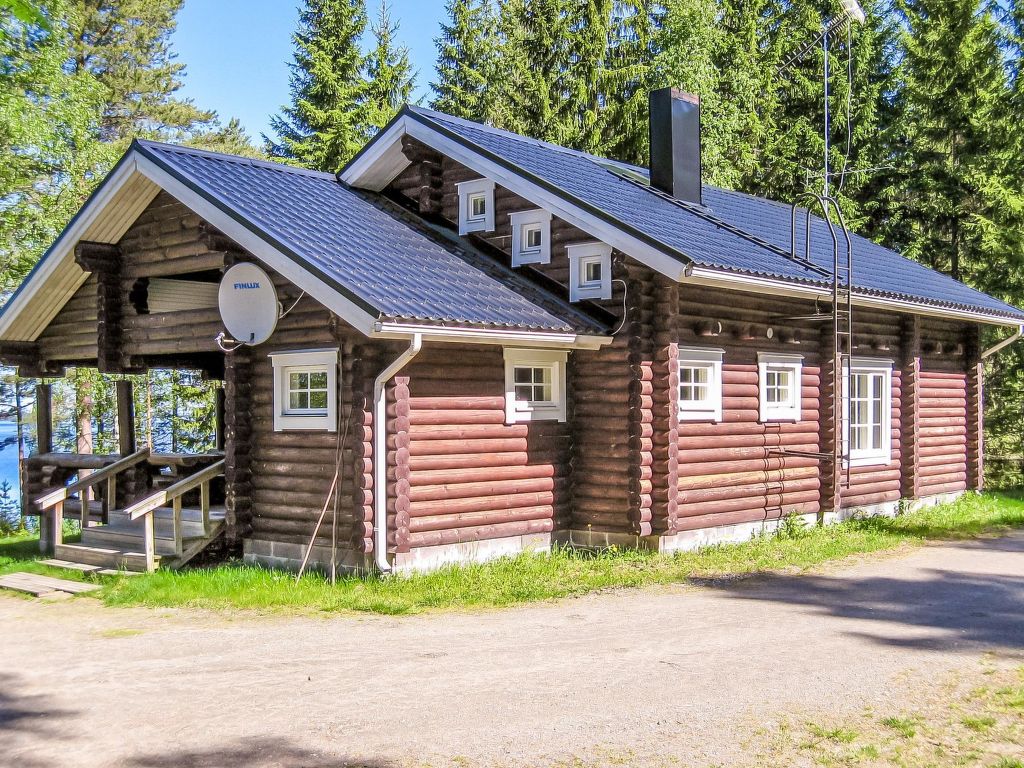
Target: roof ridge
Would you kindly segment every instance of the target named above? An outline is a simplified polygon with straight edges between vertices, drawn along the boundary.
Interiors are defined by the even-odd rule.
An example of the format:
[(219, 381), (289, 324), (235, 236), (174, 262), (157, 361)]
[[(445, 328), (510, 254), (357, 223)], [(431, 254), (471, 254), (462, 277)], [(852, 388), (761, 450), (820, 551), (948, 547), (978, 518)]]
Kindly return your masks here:
[(298, 175), (305, 175), (332, 181), (336, 181), (336, 174), (290, 165), (285, 163), (204, 149), (186, 145), (155, 141), (146, 139), (135, 139), (134, 143), (146, 149), (153, 149), (200, 156), (220, 161), (265, 168), (271, 170)]

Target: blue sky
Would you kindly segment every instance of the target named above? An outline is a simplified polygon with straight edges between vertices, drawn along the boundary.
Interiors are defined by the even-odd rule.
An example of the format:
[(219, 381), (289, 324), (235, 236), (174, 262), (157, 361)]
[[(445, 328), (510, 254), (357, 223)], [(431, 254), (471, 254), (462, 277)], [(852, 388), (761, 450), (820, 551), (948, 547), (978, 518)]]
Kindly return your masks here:
[[(187, 69), (182, 94), (192, 99), (202, 108), (215, 109), (225, 123), (229, 117), (238, 117), (254, 141), (260, 144), (260, 134), (269, 131), (269, 119), (288, 99), (289, 62), (292, 56), (291, 36), (297, 24), (299, 0), (185, 0), (172, 41), (173, 49)], [(399, 37), (409, 48), (413, 67), (418, 71), (416, 97), (426, 94), (434, 74), (435, 44), (444, 11), (444, 0), (388, 0), (392, 18), (400, 22)], [(368, 15), (375, 20), (379, 11), (379, 0), (367, 0)]]

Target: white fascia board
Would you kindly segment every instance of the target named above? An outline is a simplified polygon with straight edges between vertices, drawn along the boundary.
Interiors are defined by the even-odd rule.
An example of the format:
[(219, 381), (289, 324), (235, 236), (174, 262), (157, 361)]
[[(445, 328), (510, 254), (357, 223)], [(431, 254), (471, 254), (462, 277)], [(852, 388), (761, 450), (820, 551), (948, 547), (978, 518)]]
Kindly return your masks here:
[[(108, 203), (137, 172), (137, 158), (130, 158), (125, 160), (113, 175), (108, 178), (80, 214), (57, 239), (44, 259), (22, 287), (9, 301), (0, 317), (0, 339), (5, 339), (18, 317), (64, 262), (74, 258), (74, 248), (83, 235), (101, 214)], [(81, 281), (75, 290), (88, 279), (88, 273), (82, 269)], [(29, 340), (35, 342), (42, 330)], [(55, 307), (54, 314), (61, 308)]]
[[(396, 143), (400, 148), (402, 135), (409, 135), (436, 150), (550, 212), (554, 215), (634, 258), (674, 281), (681, 280), (686, 265), (676, 258), (665, 253), (546, 189), (488, 159), (417, 120), (405, 116), (394, 123), (389, 130), (378, 136), (362, 155), (342, 175), (343, 181), (354, 186), (379, 191), (402, 170), (394, 171), (394, 164), (385, 162)], [(379, 162), (384, 164), (379, 168), (373, 167)]]
[(247, 251), (326, 307), (364, 335), (370, 336), (377, 321), (375, 317), (343, 296), (336, 290), (303, 268), (291, 258), (284, 254), (187, 186), (146, 158), (139, 156), (138, 161), (139, 171)]
[(374, 331), (369, 335), (373, 338), (392, 339), (407, 339), (413, 335), (420, 334), (424, 341), (462, 343), (495, 344), (509, 346), (521, 346), (537, 348), (596, 350), (613, 342), (613, 337), (570, 333), (551, 333), (497, 329), (464, 328), (396, 323), (377, 323)]
[[(726, 289), (812, 299), (832, 296), (832, 292), (829, 288), (807, 285), (768, 278), (736, 274), (707, 268), (695, 267), (680, 282)], [(854, 294), (853, 301), (855, 305), (874, 309), (916, 314), (933, 317), (1013, 327), (1022, 326), (1019, 319), (998, 316), (967, 310), (937, 307), (911, 301), (859, 295)]]

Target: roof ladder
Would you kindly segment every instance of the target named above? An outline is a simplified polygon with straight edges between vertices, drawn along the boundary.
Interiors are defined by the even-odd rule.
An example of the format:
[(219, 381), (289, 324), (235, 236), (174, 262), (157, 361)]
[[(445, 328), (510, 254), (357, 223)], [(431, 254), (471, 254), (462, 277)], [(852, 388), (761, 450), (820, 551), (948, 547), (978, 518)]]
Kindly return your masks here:
[[(811, 259), (812, 233), (812, 208), (818, 207), (831, 237), (833, 246), (833, 260), (831, 272), (832, 312), (819, 312), (816, 305), (814, 314), (775, 319), (782, 320), (812, 322), (829, 322), (831, 327), (831, 354), (834, 360), (832, 389), (833, 405), (836, 421), (836, 435), (831, 451), (819, 452), (794, 451), (783, 448), (773, 449), (774, 453), (814, 458), (831, 462), (833, 467), (841, 464), (843, 471), (843, 484), (849, 486), (850, 468), (845, 451), (848, 414), (843, 392), (843, 371), (849, 367), (853, 346), (853, 245), (845, 219), (838, 202), (834, 197), (822, 195), (808, 191), (799, 195), (791, 206), (791, 241), (790, 256), (794, 261), (820, 269)], [(802, 200), (808, 203), (805, 210), (803, 255), (797, 253), (797, 211)]]

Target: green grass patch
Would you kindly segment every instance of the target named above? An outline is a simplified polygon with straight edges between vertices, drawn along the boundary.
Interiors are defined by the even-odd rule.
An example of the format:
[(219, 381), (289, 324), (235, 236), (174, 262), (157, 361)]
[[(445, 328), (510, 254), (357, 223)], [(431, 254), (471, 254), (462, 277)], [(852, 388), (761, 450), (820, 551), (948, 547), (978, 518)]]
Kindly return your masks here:
[(898, 733), (905, 738), (910, 739), (916, 735), (918, 723), (916, 719), (910, 718), (904, 718), (892, 716), (885, 718), (881, 721), (884, 726)]
[[(595, 554), (562, 549), (546, 555), (527, 554), (486, 564), (444, 568), (433, 573), (394, 578), (344, 577), (334, 585), (316, 573), (296, 581), (290, 574), (232, 562), (210, 568), (160, 572), (136, 577), (105, 577), (99, 596), (109, 604), (273, 611), (357, 611), (384, 614), (408, 614), (427, 610), (492, 608), (581, 595), (600, 590), (668, 584), (782, 570), (801, 570), (853, 555), (879, 552), (933, 540), (959, 539), (1003, 532), (1024, 525), (1024, 503), (1018, 494), (968, 495), (955, 503), (891, 518), (857, 519), (833, 526), (804, 528), (787, 524), (776, 534), (759, 537), (747, 543), (667, 555), (631, 550), (610, 550)], [(38, 556), (34, 539), (0, 541), (0, 573), (15, 570), (53, 571), (33, 562)]]

